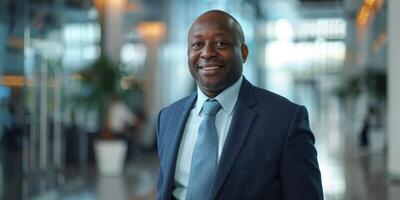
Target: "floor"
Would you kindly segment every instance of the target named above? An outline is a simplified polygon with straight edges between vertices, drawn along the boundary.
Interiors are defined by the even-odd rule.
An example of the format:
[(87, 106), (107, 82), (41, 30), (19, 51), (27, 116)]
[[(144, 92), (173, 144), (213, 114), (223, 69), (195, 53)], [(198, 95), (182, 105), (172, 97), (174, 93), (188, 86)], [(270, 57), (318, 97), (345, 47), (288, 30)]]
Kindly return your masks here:
[(158, 166), (158, 160), (156, 154), (152, 153), (153, 154), (146, 154), (146, 158), (134, 161), (127, 166), (123, 177), (110, 177), (90, 176), (86, 181), (86, 183), (75, 189), (62, 191), (59, 199), (66, 200), (72, 200), (76, 199), (83, 200), (107, 200), (111, 199), (116, 200), (140, 200), (155, 199), (155, 183)]

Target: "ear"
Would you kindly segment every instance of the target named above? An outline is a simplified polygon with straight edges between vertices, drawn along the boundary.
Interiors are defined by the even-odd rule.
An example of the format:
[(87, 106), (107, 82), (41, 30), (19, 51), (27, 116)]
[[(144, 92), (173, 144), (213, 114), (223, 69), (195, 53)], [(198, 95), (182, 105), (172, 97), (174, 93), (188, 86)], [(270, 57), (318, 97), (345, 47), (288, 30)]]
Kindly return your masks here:
[(246, 44), (242, 44), (241, 47), (242, 61), (242, 63), (245, 63), (246, 60), (249, 52), (248, 48)]

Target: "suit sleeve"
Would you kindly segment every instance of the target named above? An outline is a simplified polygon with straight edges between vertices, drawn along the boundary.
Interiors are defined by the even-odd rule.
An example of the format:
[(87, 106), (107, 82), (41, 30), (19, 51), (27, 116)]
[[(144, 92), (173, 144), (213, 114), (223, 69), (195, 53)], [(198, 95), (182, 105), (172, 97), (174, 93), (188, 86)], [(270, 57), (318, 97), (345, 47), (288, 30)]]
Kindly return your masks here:
[(282, 194), (285, 200), (318, 200), (323, 199), (323, 195), (320, 170), (319, 169), (317, 158), (317, 152), (314, 145), (315, 139), (309, 125), (308, 114), (306, 108), (300, 105), (294, 113), (288, 130), (283, 149), (283, 153), (281, 159), (279, 173), (280, 173), (282, 188)]
[(161, 110), (157, 118), (156, 130), (157, 144), (157, 149), (160, 162), (158, 173), (157, 182), (157, 199), (161, 199), (162, 197), (161, 193), (162, 189), (163, 179), (163, 174), (161, 164), (161, 155), (160, 153), (161, 149), (160, 132), (160, 125), (162, 110)]

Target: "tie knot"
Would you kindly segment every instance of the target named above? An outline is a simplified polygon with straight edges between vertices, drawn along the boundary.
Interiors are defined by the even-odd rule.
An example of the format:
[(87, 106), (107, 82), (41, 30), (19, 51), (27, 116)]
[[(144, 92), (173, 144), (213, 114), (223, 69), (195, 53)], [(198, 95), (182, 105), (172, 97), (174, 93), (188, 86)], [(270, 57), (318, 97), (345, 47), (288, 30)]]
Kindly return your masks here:
[(209, 115), (214, 116), (220, 108), (221, 106), (218, 101), (214, 100), (209, 101), (208, 99), (207, 101), (205, 101), (202, 108), (205, 115)]

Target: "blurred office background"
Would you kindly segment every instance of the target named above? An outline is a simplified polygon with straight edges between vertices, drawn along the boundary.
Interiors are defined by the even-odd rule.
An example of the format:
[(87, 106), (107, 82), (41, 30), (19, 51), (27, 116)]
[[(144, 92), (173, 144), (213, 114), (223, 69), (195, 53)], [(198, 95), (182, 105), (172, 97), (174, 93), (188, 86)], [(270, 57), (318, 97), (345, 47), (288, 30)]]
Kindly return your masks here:
[(155, 141), (155, 119), (160, 108), (194, 91), (195, 84), (187, 68), (187, 31), (193, 20), (206, 10), (219, 9), (227, 11), (237, 18), (243, 27), (250, 52), (249, 58), (244, 67), (244, 75), (253, 84), (280, 94), (309, 108), (311, 126), (315, 134), (325, 198), (329, 200), (355, 199), (372, 200), (394, 200), (400, 198), (400, 88), (400, 23), (400, 1), (396, 0), (1, 0), (0, 8), (0, 199), (115, 199), (154, 199), (158, 163)]

